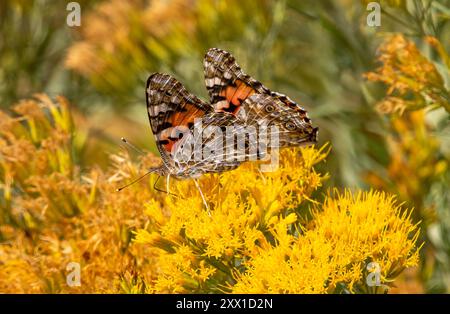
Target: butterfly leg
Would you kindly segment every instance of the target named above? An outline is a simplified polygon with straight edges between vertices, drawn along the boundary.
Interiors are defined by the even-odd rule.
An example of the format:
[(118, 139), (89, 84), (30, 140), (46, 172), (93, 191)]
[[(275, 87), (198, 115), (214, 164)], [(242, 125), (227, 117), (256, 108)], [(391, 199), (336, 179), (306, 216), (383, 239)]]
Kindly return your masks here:
[(166, 184), (166, 190), (168, 194), (172, 194), (170, 192), (170, 174), (167, 175)]
[(167, 191), (165, 191), (157, 187), (157, 184), (159, 180), (161, 177), (162, 176), (158, 176), (157, 180), (155, 182), (153, 187), (154, 189), (155, 190), (159, 192), (162, 192), (167, 193)]
[(155, 182), (153, 187), (156, 191), (166, 193), (173, 196), (179, 197), (178, 195), (174, 194), (162, 189), (158, 188), (157, 185), (158, 182), (161, 177), (162, 176), (158, 176), (157, 180)]
[(198, 183), (197, 179), (193, 179), (197, 188), (199, 191), (202, 198), (204, 204), (208, 212), (208, 215), (211, 216), (211, 213), (208, 205), (200, 187)]

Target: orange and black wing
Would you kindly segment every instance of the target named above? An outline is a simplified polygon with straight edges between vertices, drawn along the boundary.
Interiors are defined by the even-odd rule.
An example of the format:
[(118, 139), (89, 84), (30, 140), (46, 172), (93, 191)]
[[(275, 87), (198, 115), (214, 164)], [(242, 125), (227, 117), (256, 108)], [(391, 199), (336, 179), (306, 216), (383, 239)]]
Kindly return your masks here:
[(205, 83), (210, 97), (210, 101), (216, 112), (228, 112), (238, 117), (241, 122), (250, 125), (259, 125), (276, 126), (280, 134), (280, 146), (296, 146), (313, 144), (317, 141), (318, 127), (313, 127), (305, 109), (285, 95), (272, 91), (243, 71), (231, 53), (217, 48), (212, 48), (207, 51), (204, 60), (204, 67)]
[(165, 163), (170, 165), (172, 162), (170, 155), (175, 148), (176, 144), (194, 126), (194, 120), (197, 118), (202, 118), (205, 114), (213, 112), (213, 108), (209, 105), (187, 91), (181, 83), (171, 76), (166, 74), (156, 73), (148, 77), (146, 88), (146, 98), (148, 115), (152, 131), (155, 137), (157, 146)]
[(210, 97), (210, 101), (216, 111), (225, 111), (236, 115), (239, 110), (241, 105), (247, 98), (256, 93), (264, 93), (271, 92), (259, 82), (243, 72), (239, 65), (236, 63), (235, 59), (229, 52), (216, 48), (212, 48), (207, 51), (204, 60), (204, 67), (205, 83)]

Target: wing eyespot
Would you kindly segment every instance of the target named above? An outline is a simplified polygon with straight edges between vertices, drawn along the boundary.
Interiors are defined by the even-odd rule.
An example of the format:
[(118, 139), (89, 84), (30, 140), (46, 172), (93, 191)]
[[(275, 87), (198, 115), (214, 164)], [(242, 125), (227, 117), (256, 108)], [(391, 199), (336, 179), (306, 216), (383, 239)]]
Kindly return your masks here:
[(287, 123), (285, 123), (286, 130), (287, 129), (291, 131), (295, 130), (296, 129), (296, 125), (292, 122), (288, 121)]
[(265, 110), (267, 113), (271, 113), (275, 111), (275, 107), (273, 105), (269, 104), (265, 106)]

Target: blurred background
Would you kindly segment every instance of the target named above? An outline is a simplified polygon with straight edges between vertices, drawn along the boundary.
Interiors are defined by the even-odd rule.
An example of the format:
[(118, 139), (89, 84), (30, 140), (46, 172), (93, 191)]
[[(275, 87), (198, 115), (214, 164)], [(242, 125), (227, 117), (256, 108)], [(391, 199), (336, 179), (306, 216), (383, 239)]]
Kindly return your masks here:
[[(81, 26), (67, 26), (67, 1), (35, 0), (1, 0), (0, 5), (0, 109), (10, 114), (14, 104), (37, 93), (44, 93), (53, 98), (61, 94), (69, 100), (78, 132), (76, 136), (80, 149), (76, 157), (82, 173), (98, 166), (105, 169), (110, 165), (109, 154), (119, 152), (122, 135), (143, 150), (156, 152), (145, 108), (145, 81), (152, 72), (166, 72), (176, 77), (193, 93), (204, 99), (208, 99), (203, 77), (203, 57), (208, 48), (215, 47), (231, 51), (246, 72), (273, 90), (286, 94), (306, 108), (314, 125), (320, 127), (319, 144), (330, 142), (331, 152), (321, 171), (331, 174), (326, 186), (381, 189), (396, 194), (410, 208), (415, 207), (415, 221), (421, 224), (423, 247), (420, 268), (404, 274), (398, 284), (396, 292), (441, 293), (450, 291), (450, 174), (448, 165), (450, 158), (450, 134), (449, 113), (444, 109), (449, 103), (450, 0), (381, 0), (381, 26), (367, 26), (368, 1), (328, 0), (317, 1), (285, 0), (238, 1), (234, 0), (108, 0), (78, 1), (81, 9)], [(421, 62), (429, 63), (441, 78), (439, 94), (443, 102), (430, 103), (424, 90), (419, 88), (400, 95), (407, 106), (403, 113), (380, 110), (380, 105), (391, 94), (387, 69), (377, 71), (400, 48), (420, 54), (394, 71), (420, 69)], [(379, 49), (393, 34), (398, 34), (417, 48), (405, 47), (399, 39)], [(410, 56), (399, 56), (400, 63), (416, 56), (413, 52)]]

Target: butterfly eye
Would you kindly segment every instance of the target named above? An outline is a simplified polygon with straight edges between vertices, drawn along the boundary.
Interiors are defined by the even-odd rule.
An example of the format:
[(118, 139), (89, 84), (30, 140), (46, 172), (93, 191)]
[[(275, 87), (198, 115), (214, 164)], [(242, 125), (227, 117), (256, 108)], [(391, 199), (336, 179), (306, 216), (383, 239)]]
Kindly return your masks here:
[(289, 130), (294, 130), (296, 129), (296, 125), (295, 124), (291, 122), (287, 122), (285, 125), (285, 127)]
[(275, 109), (276, 108), (272, 105), (266, 105), (265, 107), (265, 111), (268, 113), (270, 113), (274, 111)]

